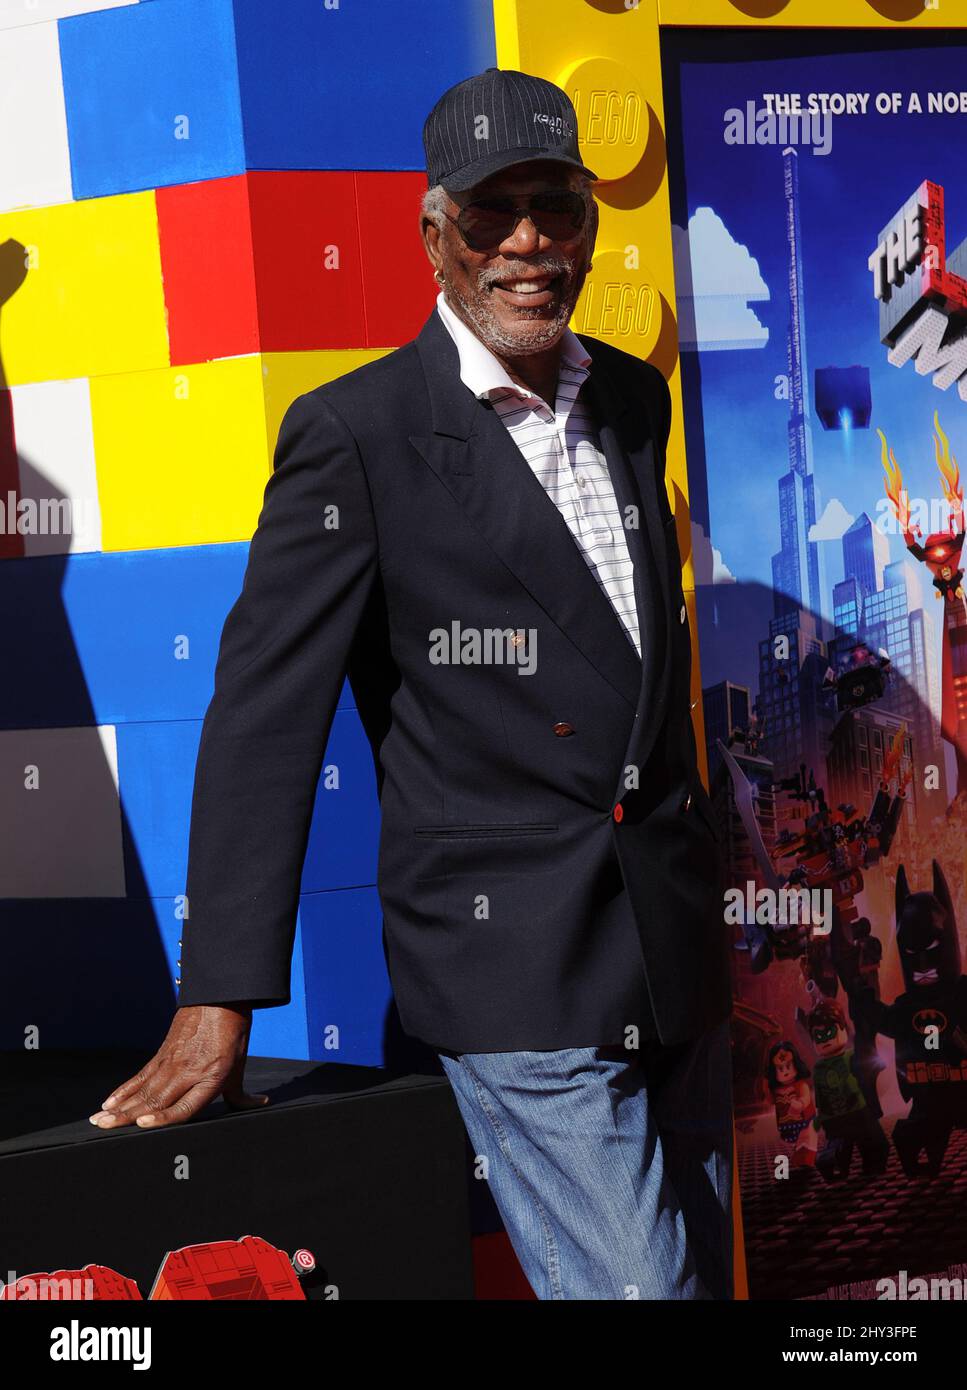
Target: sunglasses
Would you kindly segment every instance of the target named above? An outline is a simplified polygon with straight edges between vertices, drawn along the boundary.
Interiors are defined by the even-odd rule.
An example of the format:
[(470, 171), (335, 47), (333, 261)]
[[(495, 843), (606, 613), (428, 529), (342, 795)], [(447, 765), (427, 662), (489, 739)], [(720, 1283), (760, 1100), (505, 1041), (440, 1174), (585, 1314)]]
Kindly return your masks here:
[(457, 227), (468, 248), (479, 252), (494, 248), (511, 236), (522, 217), (529, 217), (539, 234), (553, 241), (571, 240), (583, 227), (587, 218), (587, 201), (579, 192), (568, 190), (550, 190), (531, 195), (526, 204), (521, 205), (510, 195), (485, 197), (465, 205), (457, 217), (447, 216)]

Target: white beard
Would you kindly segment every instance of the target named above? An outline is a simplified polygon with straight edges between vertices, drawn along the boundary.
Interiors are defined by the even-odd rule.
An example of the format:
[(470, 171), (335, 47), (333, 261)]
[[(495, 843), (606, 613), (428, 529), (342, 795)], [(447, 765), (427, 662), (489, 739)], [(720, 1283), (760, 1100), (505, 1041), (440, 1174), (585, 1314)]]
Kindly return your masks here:
[[(525, 356), (545, 351), (556, 343), (567, 326), (573, 309), (569, 302), (573, 279), (566, 278), (562, 287), (564, 297), (557, 313), (550, 319), (540, 317), (541, 309), (519, 309), (520, 324), (512, 333), (506, 329), (492, 310), (487, 299), (468, 302), (450, 285), (450, 292), (459, 306), (462, 315), (473, 327), (480, 339), (490, 350), (505, 356)], [(504, 267), (499, 271), (483, 272), (478, 283), (483, 286), (508, 277), (508, 270)], [(554, 260), (540, 265), (540, 269), (556, 274), (563, 272), (566, 276), (569, 268), (566, 262)], [(526, 268), (531, 271), (537, 266), (531, 261)]]

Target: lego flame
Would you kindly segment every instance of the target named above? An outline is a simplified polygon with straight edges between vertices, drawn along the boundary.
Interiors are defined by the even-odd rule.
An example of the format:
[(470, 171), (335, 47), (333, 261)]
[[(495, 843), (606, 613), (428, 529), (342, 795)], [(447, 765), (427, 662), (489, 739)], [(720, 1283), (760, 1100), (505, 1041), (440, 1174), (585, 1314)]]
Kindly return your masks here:
[(900, 763), (903, 756), (904, 742), (907, 732), (906, 724), (902, 724), (896, 732), (891, 742), (889, 751), (884, 754), (883, 783), (888, 786), (895, 775), (898, 779), (898, 790), (902, 793), (910, 779), (910, 771), (904, 773), (900, 771)]
[(908, 495), (904, 489), (901, 470), (882, 430), (877, 429), (881, 442), (881, 460), (884, 471), (886, 495), (897, 517), (901, 530), (905, 532), (910, 528), (910, 509)]
[(940, 425), (938, 412), (935, 411), (934, 421), (935, 429), (934, 439), (936, 459), (945, 498), (951, 509), (950, 529), (953, 535), (960, 532), (963, 507), (963, 491), (958, 464), (951, 452), (948, 438)]

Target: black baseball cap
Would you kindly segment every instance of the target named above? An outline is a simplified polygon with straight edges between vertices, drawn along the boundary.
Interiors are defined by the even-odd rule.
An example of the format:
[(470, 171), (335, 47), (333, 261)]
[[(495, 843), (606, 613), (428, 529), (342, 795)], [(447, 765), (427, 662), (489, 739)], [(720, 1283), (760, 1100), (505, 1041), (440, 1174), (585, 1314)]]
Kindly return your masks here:
[(529, 160), (548, 159), (575, 167), (594, 180), (598, 176), (582, 162), (577, 140), (577, 118), (568, 95), (552, 82), (513, 70), (493, 67), (450, 88), (440, 97), (424, 123), (423, 137), (429, 186), (440, 184), (448, 191), (465, 191), (500, 170)]

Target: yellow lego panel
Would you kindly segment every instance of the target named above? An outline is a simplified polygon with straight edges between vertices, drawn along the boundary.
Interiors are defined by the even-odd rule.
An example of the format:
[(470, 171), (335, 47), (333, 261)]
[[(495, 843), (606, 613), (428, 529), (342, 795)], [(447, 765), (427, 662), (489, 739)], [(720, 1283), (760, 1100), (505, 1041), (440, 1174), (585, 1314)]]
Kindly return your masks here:
[(697, 26), (732, 26), (847, 28), (948, 28), (967, 27), (967, 18), (962, 0), (659, 0), (660, 22), (664, 25)]
[(150, 191), (80, 201), (37, 209), (19, 210), (0, 215), (0, 241), (4, 257), (4, 302), (0, 316), (0, 361), (8, 385), (157, 368), (169, 363), (168, 343), (154, 193)]
[(93, 429), (105, 551), (249, 540), (254, 531), (282, 419), (290, 403), (298, 396), (385, 354), (385, 350), (343, 350), (252, 355), (156, 371), (108, 376), (91, 380)]
[(284, 413), (294, 399), (322, 384), (334, 380), (368, 362), (386, 355), (387, 349), (347, 349), (263, 354), (262, 361), (266, 435), (270, 458), (273, 453)]
[(249, 540), (254, 531), (270, 466), (266, 435), (261, 356), (253, 355), (188, 366), (104, 376), (91, 379), (91, 405), (104, 551), (111, 551)]
[(627, 9), (622, 0), (593, 6), (582, 0), (494, 0), (498, 63), (549, 78), (565, 88), (576, 105), (582, 154), (601, 179), (594, 189), (601, 214), (593, 267), (576, 312), (574, 326), (656, 364), (669, 382), (673, 403), (673, 420), (668, 452), (667, 483), (672, 506), (687, 508), (687, 485), (678, 362), (678, 340), (659, 43), (658, 0), (643, 0)]

